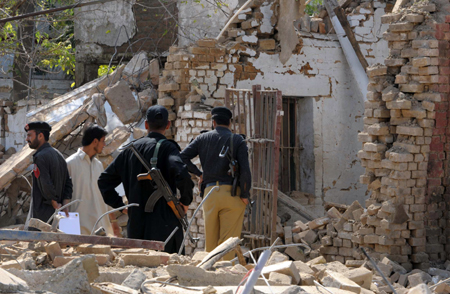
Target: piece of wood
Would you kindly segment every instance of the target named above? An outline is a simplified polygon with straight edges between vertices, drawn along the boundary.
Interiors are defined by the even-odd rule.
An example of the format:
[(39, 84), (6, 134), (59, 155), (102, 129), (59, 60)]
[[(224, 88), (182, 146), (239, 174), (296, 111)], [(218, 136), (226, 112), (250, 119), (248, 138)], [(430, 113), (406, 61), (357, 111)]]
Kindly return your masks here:
[(398, 0), (395, 2), (394, 9), (393, 7), (392, 13), (397, 13), (400, 9), (403, 6), (409, 2), (409, 0)]
[(246, 266), (247, 264), (241, 248), (240, 245), (237, 245), (235, 249), (236, 254), (238, 258), (239, 263), (243, 266)]
[(164, 242), (133, 239), (110, 237), (80, 235), (63, 234), (46, 232), (23, 231), (13, 230), (0, 230), (0, 240), (23, 241), (27, 242), (40, 241), (44, 241), (49, 242), (53, 241), (70, 245), (75, 245), (87, 243), (92, 244), (109, 245), (113, 247), (136, 248), (144, 248), (154, 250), (164, 250)]
[[(354, 0), (341, 0), (339, 1), (338, 2), (339, 6), (344, 9), (348, 7), (353, 1)], [(324, 11), (320, 13), (319, 17), (323, 19), (327, 16), (328, 16), (328, 14), (327, 10), (324, 10)]]
[[(334, 12), (342, 26), (347, 36), (347, 37), (355, 51), (356, 54), (361, 64), (365, 71), (366, 71), (368, 67), (368, 63), (362, 53), (358, 43), (352, 30), (343, 9), (340, 7), (336, 7), (335, 9), (334, 7)], [(336, 2), (335, 0), (329, 0), (331, 3), (332, 1)]]
[(309, 221), (313, 220), (313, 219), (317, 218), (310, 214), (310, 213), (307, 209), (297, 202), (279, 190), (278, 191), (278, 201), (290, 208), (292, 210), (299, 214), (303, 217)]

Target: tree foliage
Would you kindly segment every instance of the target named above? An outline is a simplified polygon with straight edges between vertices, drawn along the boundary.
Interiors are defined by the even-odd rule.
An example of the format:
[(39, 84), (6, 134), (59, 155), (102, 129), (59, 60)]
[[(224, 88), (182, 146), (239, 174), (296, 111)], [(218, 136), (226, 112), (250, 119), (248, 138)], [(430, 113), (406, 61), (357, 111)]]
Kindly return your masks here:
[[(21, 58), (26, 60), (26, 64), (32, 71), (55, 72), (63, 71), (68, 75), (73, 75), (75, 66), (73, 17), (74, 13), (73, 9), (68, 9), (63, 11), (32, 17), (34, 18), (23, 19), (0, 24), (0, 58), (7, 55), (14, 55), (15, 58)], [(74, 0), (5, 0), (0, 6), (0, 18), (4, 18), (18, 15), (24, 12), (20, 8), (24, 5), (32, 5), (32, 11), (40, 11), (62, 6), (71, 5), (77, 2)], [(34, 22), (32, 35), (27, 35), (19, 34), (19, 30), (23, 30), (25, 23), (30, 21)], [(29, 42), (25, 42), (24, 38), (30, 38)]]

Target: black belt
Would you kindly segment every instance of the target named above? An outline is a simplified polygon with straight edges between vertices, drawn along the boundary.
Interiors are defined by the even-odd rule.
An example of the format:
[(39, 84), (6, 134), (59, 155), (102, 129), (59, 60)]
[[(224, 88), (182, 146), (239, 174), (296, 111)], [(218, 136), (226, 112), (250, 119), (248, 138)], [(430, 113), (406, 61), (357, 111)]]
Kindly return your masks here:
[(218, 184), (218, 186), (225, 185), (232, 185), (232, 183), (230, 182), (225, 182), (218, 181), (214, 182), (211, 182), (205, 185), (205, 187), (217, 186)]

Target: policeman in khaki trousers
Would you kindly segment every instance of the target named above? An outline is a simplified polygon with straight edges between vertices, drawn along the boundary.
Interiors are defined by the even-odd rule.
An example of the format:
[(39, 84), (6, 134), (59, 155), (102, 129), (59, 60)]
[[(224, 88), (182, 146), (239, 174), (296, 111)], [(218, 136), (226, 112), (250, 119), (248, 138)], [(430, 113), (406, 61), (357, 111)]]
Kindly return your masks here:
[[(205, 250), (209, 252), (231, 237), (240, 237), (246, 205), (249, 203), (249, 191), (251, 187), (251, 175), (248, 158), (248, 148), (246, 143), (240, 135), (234, 135), (230, 129), (232, 114), (230, 110), (225, 107), (216, 107), (211, 111), (213, 122), (213, 130), (200, 135), (194, 140), (181, 152), (180, 156), (190, 171), (200, 178), (202, 192), (206, 195), (214, 186), (218, 185), (220, 189), (213, 191), (203, 206), (205, 224), (206, 246)], [(234, 178), (230, 172), (230, 158), (237, 161), (239, 169), (235, 176), (237, 176), (238, 184), (236, 195), (233, 195), (232, 187)], [(203, 173), (190, 161), (199, 154)], [(234, 251), (225, 255), (224, 260), (230, 260), (234, 258)], [(218, 156), (228, 150), (230, 156)]]

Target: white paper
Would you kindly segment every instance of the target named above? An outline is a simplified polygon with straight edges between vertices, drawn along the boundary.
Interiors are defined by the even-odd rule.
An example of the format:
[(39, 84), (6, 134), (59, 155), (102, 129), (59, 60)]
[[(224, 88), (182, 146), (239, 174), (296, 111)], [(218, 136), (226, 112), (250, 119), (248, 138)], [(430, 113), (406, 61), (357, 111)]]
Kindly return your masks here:
[(69, 212), (69, 218), (67, 218), (65, 212), (59, 212), (59, 215), (64, 216), (64, 218), (60, 219), (59, 224), (59, 230), (60, 230), (67, 234), (71, 234), (80, 235), (81, 233), (80, 224), (79, 213), (77, 212)]

